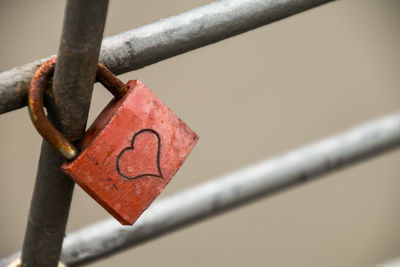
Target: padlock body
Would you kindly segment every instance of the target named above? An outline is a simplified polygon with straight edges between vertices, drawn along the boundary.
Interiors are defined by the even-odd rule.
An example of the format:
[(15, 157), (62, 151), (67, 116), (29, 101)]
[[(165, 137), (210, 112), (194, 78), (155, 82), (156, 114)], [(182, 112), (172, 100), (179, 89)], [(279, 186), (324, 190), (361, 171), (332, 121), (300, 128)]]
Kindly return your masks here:
[(63, 164), (62, 169), (69, 176), (100, 204), (122, 224), (127, 225), (133, 224), (138, 218), (150, 205), (165, 187), (180, 167), (198, 140), (198, 136), (181, 120), (170, 110), (146, 87), (139, 81), (128, 81), (129, 90), (122, 99), (113, 99), (90, 127), (79, 145), (81, 152), (78, 157), (71, 162)]

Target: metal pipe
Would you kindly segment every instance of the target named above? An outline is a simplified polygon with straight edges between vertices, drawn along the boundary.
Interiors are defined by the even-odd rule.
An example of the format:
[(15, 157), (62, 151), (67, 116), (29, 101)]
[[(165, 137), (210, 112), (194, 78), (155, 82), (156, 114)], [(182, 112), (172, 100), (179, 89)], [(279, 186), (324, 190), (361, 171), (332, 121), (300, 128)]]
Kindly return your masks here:
[[(272, 1), (258, 0), (224, 0), (215, 2), (163, 20), (118, 34), (105, 39), (100, 52), (100, 61), (115, 74), (120, 74), (147, 66), (165, 59), (205, 46), (245, 32), (307, 10), (334, 0), (276, 0)], [(26, 96), (30, 81), (34, 73), (40, 64), (49, 58), (22, 65), (1, 73), (0, 74), (0, 114), (23, 107), (26, 103)]]
[[(48, 103), (48, 117), (56, 128), (66, 136), (68, 140), (74, 141), (80, 138), (85, 130), (90, 103), (97, 66), (98, 58), (108, 6), (108, 0), (90, 0), (86, 1), (74, 0), (68, 0), (66, 4), (63, 27), (53, 82), (53, 89), (54, 101)], [(65, 160), (61, 154), (47, 142), (43, 141), (34, 191), (32, 199), (22, 251), (22, 266), (31, 267), (54, 267), (58, 265), (59, 257), (64, 237), (74, 185), (73, 181), (61, 171), (60, 166)]]
[[(115, 253), (119, 251), (139, 244), (190, 224), (210, 217), (252, 201), (260, 197), (268, 196), (278, 191), (302, 184), (327, 173), (390, 150), (400, 145), (400, 112), (361, 126), (271, 159), (253, 165), (161, 200), (156, 200), (132, 227), (121, 226), (115, 219), (108, 219), (88, 226), (68, 235), (64, 244), (61, 259), (69, 266), (77, 266)], [(0, 261), (0, 265), (15, 257), (19, 254), (14, 254)]]
[(132, 227), (124, 227), (113, 219), (103, 221), (70, 234), (66, 239), (62, 253), (62, 260), (69, 266), (77, 266), (117, 252), (130, 246), (136, 245), (180, 228), (191, 223), (197, 222), (246, 203), (272, 194), (278, 191), (302, 184), (316, 177), (394, 148), (400, 144), (400, 113), (381, 119), (290, 152), (278, 157), (261, 162), (167, 198), (153, 204)]

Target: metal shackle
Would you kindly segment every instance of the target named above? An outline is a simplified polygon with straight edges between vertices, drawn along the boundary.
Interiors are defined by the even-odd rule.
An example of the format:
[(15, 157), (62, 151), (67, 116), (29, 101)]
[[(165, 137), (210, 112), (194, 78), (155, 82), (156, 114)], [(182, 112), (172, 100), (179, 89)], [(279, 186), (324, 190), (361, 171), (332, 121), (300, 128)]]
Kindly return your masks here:
[[(55, 66), (57, 59), (57, 55), (41, 65), (33, 77), (30, 86), (28, 93), (28, 108), (31, 119), (35, 127), (42, 137), (62, 154), (66, 158), (70, 160), (78, 156), (79, 150), (70, 142), (54, 127), (48, 119), (44, 111), (44, 93), (46, 85), (54, 73)], [(96, 79), (114, 95), (118, 99), (123, 97), (128, 90), (128, 87), (109, 70), (105, 66), (98, 62), (98, 66), (96, 74)]]

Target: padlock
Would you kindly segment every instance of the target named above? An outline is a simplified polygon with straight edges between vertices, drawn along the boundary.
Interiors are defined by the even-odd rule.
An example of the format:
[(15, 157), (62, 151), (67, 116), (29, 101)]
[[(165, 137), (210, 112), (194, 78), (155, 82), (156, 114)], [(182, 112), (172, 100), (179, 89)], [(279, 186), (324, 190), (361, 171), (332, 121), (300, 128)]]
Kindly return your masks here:
[(61, 135), (49, 122), (43, 110), (43, 90), (54, 69), (56, 58), (52, 58), (39, 68), (32, 80), (28, 96), (28, 105), (32, 121), (37, 129), (44, 139), (60, 151), (67, 159), (72, 160), (64, 163), (60, 168), (123, 225), (132, 225), (138, 218), (150, 205), (165, 187), (178, 170), (197, 142), (198, 136), (151, 92), (143, 83), (137, 80), (130, 81), (125, 85), (99, 62), (96, 78), (115, 96), (89, 128), (79, 143), (76, 148)]

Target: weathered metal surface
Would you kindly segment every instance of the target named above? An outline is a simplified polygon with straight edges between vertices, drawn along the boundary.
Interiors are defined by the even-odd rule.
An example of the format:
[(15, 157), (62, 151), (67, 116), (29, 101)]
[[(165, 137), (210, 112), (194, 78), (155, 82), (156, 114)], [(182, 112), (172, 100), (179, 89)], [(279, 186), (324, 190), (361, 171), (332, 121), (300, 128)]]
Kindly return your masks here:
[[(33, 77), (28, 94), (28, 108), (31, 119), (36, 129), (46, 141), (52, 145), (67, 159), (72, 159), (76, 157), (79, 152), (80, 151), (64, 137), (50, 122), (46, 116), (44, 109), (43, 99), (45, 88), (50, 78), (54, 72), (54, 67), (56, 63), (57, 57), (53, 57), (41, 65)], [(128, 87), (121, 81), (102, 64), (98, 63), (98, 69), (97, 67), (96, 77), (115, 97), (120, 98), (128, 91)]]
[[(66, 4), (63, 27), (55, 70), (52, 93), (54, 101), (47, 101), (48, 116), (53, 125), (71, 141), (80, 137), (85, 131), (87, 115), (97, 66), (99, 51), (103, 33), (108, 4), (108, 0), (67, 0)], [(36, 180), (31, 203), (21, 257), (23, 267), (56, 267), (58, 263), (65, 232), (74, 185), (73, 181), (61, 171), (60, 166), (66, 159), (48, 143), (43, 141)]]
[(82, 151), (75, 160), (62, 166), (62, 170), (66, 173), (122, 224), (127, 225), (133, 224), (145, 209), (149, 206), (165, 187), (182, 164), (198, 140), (198, 136), (139, 81), (129, 81), (128, 85), (130, 89), (123, 98), (112, 100), (89, 129), (80, 145)]
[(101, 63), (98, 63), (98, 66), (96, 74), (96, 79), (107, 89), (117, 98), (122, 98), (129, 89), (127, 85), (125, 84)]
[(79, 152), (50, 122), (47, 118), (44, 109), (43, 97), (46, 85), (53, 74), (56, 61), (56, 57), (53, 57), (40, 66), (38, 70), (33, 77), (28, 94), (28, 108), (31, 119), (35, 127), (45, 140), (55, 147), (65, 158), (70, 159), (74, 158)]
[[(225, 0), (215, 2), (189, 11), (179, 15), (160, 20), (154, 23), (127, 31), (107, 38), (103, 41), (99, 61), (117, 75), (147, 66), (160, 61), (231, 37), (304, 11), (332, 1), (334, 0), (276, 0), (272, 1), (258, 0)], [(41, 59), (0, 73), (0, 114), (26, 106), (26, 96), (30, 81), (37, 68), (47, 59)]]

